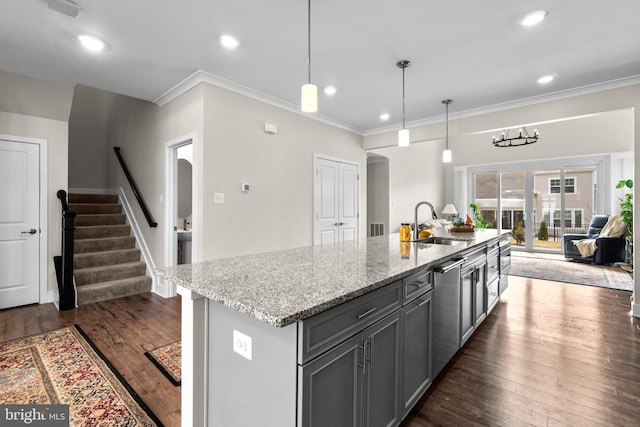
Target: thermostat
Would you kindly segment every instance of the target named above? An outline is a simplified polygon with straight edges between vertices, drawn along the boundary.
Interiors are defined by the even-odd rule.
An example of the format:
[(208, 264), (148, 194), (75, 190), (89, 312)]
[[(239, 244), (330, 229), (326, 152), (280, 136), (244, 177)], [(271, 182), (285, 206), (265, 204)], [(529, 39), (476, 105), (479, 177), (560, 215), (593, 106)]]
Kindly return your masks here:
[(250, 184), (248, 183), (243, 183), (242, 186), (241, 191), (244, 192), (249, 192), (250, 190)]

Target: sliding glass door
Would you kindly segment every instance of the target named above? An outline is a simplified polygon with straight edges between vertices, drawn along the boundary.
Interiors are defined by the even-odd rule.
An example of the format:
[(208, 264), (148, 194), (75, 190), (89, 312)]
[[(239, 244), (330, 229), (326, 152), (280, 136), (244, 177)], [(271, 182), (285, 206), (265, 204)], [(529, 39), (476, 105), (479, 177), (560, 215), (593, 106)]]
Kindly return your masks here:
[[(597, 193), (598, 182), (601, 177), (602, 161), (575, 165), (559, 165), (555, 167), (541, 167), (534, 161), (524, 167), (514, 171), (503, 165), (494, 170), (484, 167), (471, 173), (470, 186), (471, 203), (476, 203), (479, 207), (485, 223), (490, 223), (490, 228), (512, 229), (512, 242), (516, 249), (561, 253), (562, 249), (562, 235), (566, 233), (586, 233), (591, 217), (602, 209), (601, 195)], [(553, 165), (554, 162), (546, 162), (545, 166)]]

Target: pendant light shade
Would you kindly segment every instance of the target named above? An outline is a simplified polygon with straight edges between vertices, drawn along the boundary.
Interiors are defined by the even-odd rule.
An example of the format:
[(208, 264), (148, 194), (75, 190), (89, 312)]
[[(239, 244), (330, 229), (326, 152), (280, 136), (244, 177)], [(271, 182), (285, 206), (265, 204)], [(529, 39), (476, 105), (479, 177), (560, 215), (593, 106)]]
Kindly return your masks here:
[(448, 149), (444, 149), (442, 155), (442, 162), (445, 163), (451, 163), (452, 161), (452, 151)]
[(303, 85), (301, 89), (301, 110), (304, 112), (317, 112), (317, 87), (311, 83), (311, 0), (308, 0), (308, 83)]
[(398, 147), (406, 147), (410, 145), (410, 135), (409, 131), (405, 126), (405, 69), (410, 66), (410, 61), (404, 60), (397, 63), (396, 66), (402, 69), (402, 122), (403, 120), (402, 129), (398, 133)]
[(398, 146), (401, 147), (406, 147), (410, 145), (410, 134), (408, 129), (400, 129), (398, 133)]
[(446, 99), (441, 102), (446, 106), (446, 130), (445, 145), (445, 149), (442, 154), (442, 163), (452, 163), (452, 152), (449, 148), (449, 134), (448, 110), (449, 104), (453, 102), (451, 99)]
[(317, 112), (317, 87), (313, 84), (309, 83), (302, 86), (301, 95), (301, 110), (304, 112)]

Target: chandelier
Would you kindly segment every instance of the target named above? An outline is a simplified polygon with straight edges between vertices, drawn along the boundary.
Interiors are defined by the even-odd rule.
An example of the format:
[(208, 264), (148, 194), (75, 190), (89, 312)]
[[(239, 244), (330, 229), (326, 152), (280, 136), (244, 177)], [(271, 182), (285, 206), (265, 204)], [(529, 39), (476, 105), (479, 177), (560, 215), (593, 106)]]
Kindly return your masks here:
[(513, 147), (527, 145), (532, 144), (538, 141), (539, 134), (537, 130), (534, 129), (533, 135), (529, 135), (527, 130), (524, 126), (518, 130), (518, 136), (509, 137), (509, 130), (505, 131), (501, 133), (500, 137), (493, 136), (493, 145), (497, 147)]

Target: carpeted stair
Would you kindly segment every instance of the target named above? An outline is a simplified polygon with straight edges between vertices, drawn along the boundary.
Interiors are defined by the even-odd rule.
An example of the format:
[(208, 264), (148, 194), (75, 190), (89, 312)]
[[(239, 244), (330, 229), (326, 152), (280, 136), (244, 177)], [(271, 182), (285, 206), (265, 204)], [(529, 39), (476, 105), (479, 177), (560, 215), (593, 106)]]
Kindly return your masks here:
[(147, 265), (141, 261), (140, 250), (135, 247), (135, 239), (131, 234), (130, 226), (126, 224), (126, 217), (122, 212), (122, 206), (118, 203), (118, 195), (96, 194), (69, 194), (69, 209), (77, 214), (75, 221), (74, 258), (74, 275), (77, 288), (78, 304), (82, 304), (110, 299), (150, 291), (152, 279), (145, 275)]

